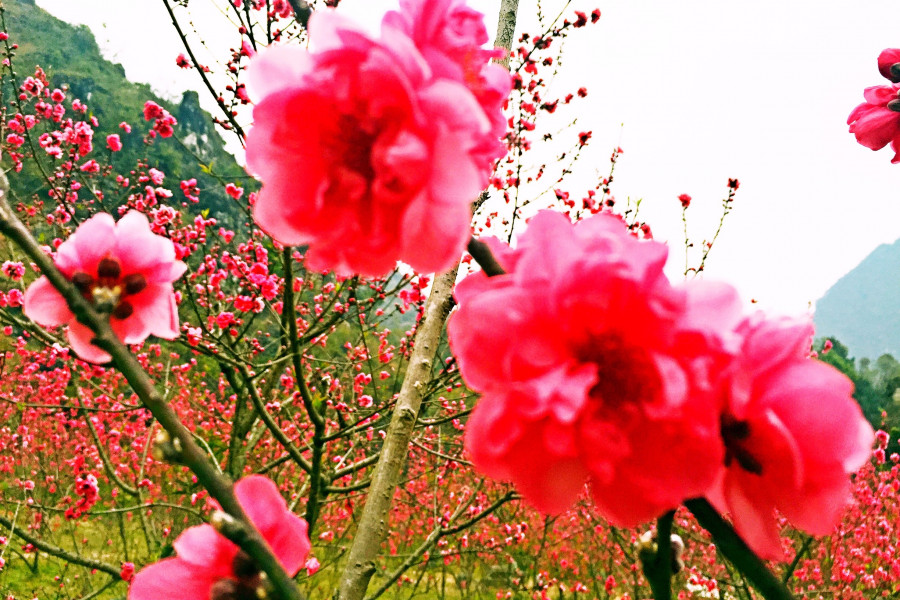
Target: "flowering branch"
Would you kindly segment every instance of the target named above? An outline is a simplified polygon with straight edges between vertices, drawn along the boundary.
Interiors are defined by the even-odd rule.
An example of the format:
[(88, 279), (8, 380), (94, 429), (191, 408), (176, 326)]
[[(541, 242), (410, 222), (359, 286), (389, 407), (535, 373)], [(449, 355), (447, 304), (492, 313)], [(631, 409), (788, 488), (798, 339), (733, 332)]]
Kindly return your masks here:
[(244, 145), (245, 133), (241, 127), (237, 122), (231, 110), (229, 110), (224, 101), (215, 90), (206, 75), (202, 66), (197, 60), (189, 43), (180, 25), (168, 0), (162, 0), (165, 6), (176, 30), (184, 46), (190, 57), (193, 64), (200, 75), (206, 87), (222, 110), (241, 141)]
[(769, 570), (765, 564), (747, 545), (732, 528), (705, 499), (693, 499), (685, 502), (685, 506), (692, 512), (700, 525), (710, 533), (715, 541), (717, 547), (728, 560), (732, 562), (739, 571), (744, 574), (754, 588), (767, 600), (794, 600), (793, 596), (783, 583)]
[(110, 326), (108, 314), (99, 312), (63, 274), (14, 213), (7, 200), (9, 183), (3, 174), (0, 178), (0, 231), (23, 250), (63, 297), (79, 322), (91, 329), (95, 336), (90, 342), (107, 352), (139, 398), (171, 437), (171, 446), (177, 453), (177, 460), (189, 467), (223, 510), (244, 527), (246, 535), (239, 545), (267, 575), (277, 594), (283, 600), (300, 600), (301, 596), (293, 581), (284, 570), (266, 542), (252, 524), (234, 494), (232, 483), (207, 459), (206, 454), (196, 443), (190, 431), (182, 424), (173, 408), (168, 405), (136, 358), (117, 337)]
[(23, 532), (21, 528), (14, 528), (12, 522), (0, 516), (0, 525), (8, 529), (17, 536), (39, 550), (63, 560), (69, 563), (82, 566), (109, 574), (117, 580), (121, 580), (120, 569), (112, 565), (88, 558), (84, 558), (68, 551), (42, 541)]
[(132, 496), (140, 496), (137, 489), (128, 485), (118, 476), (105, 451), (90, 416), (85, 413), (84, 418), (95, 444), (97, 451), (108, 477), (126, 493)]
[(293, 290), (292, 249), (286, 246), (283, 252), (284, 274), (284, 312), (288, 327), (290, 350), (296, 384), (300, 393), (304, 407), (313, 426), (312, 455), (310, 463), (310, 487), (305, 518), (308, 524), (310, 534), (312, 534), (318, 514), (320, 489), (322, 484), (321, 479), (322, 460), (325, 443), (323, 439), (325, 435), (325, 421), (316, 406), (306, 382), (301, 358), (300, 339), (297, 327)]

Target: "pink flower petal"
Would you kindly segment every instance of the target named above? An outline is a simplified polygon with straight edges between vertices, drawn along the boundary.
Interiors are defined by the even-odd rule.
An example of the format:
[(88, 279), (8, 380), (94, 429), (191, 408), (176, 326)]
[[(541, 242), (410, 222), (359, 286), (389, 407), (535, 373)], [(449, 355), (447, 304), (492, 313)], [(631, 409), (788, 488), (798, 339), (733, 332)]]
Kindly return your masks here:
[(169, 558), (146, 567), (135, 575), (128, 590), (128, 600), (209, 600), (211, 587), (217, 581), (213, 574), (177, 558)]
[(779, 530), (776, 524), (774, 505), (759, 493), (755, 475), (733, 470), (726, 481), (724, 489), (725, 496), (736, 531), (753, 550), (762, 558), (770, 560), (782, 560), (784, 556)]
[(132, 326), (128, 328), (129, 340), (125, 343), (138, 343), (151, 334), (166, 339), (174, 339), (179, 336), (178, 315), (171, 284), (167, 283), (163, 284), (151, 283), (142, 292), (126, 298), (134, 308), (134, 316), (126, 321), (139, 317), (139, 321)]
[(306, 521), (298, 516), (288, 513), (282, 519), (278, 527), (274, 529), (266, 540), (286, 571), (292, 576), (296, 574), (305, 565), (307, 557), (311, 549), (311, 545), (308, 535), (308, 527)]
[(76, 321), (72, 320), (69, 324), (67, 331), (67, 339), (70, 345), (79, 358), (85, 361), (97, 364), (103, 364), (111, 361), (111, 356), (90, 342), (95, 336), (93, 332), (87, 327)]
[(80, 225), (73, 236), (66, 243), (74, 244), (82, 270), (93, 276), (96, 272), (96, 265), (115, 248), (116, 236), (116, 225), (112, 216), (106, 213), (99, 213)]
[(72, 321), (74, 317), (65, 300), (47, 278), (42, 276), (30, 285), (24, 295), (24, 314), (39, 324), (50, 327), (61, 325)]
[(231, 576), (233, 572), (232, 563), (238, 552), (237, 546), (215, 531), (211, 525), (204, 524), (185, 529), (174, 542), (173, 546), (180, 560), (193, 566), (197, 574), (201, 573), (214, 580)]
[(271, 46), (259, 52), (249, 64), (247, 71), (248, 81), (247, 91), (251, 99), (255, 101), (299, 83), (307, 73), (311, 71), (313, 64), (308, 51), (296, 46)]
[(274, 482), (267, 478), (259, 475), (251, 475), (240, 480), (235, 486), (235, 493), (241, 506), (254, 524), (267, 539), (285, 520), (290, 514), (285, 501)]

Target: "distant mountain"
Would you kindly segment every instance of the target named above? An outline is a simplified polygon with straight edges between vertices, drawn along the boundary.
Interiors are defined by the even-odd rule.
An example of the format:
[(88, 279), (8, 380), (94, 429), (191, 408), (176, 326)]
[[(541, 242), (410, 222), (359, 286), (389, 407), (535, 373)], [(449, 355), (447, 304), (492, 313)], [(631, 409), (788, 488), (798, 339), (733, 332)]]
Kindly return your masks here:
[(886, 353), (900, 357), (900, 239), (892, 244), (881, 244), (855, 268), (835, 283), (817, 303), (814, 318), (818, 337), (833, 336), (847, 346), (854, 357), (875, 359)]
[[(190, 204), (188, 209), (198, 212), (208, 208), (212, 215), (227, 223), (246, 220), (224, 192), (224, 181), (240, 182), (249, 191), (257, 188), (256, 184), (224, 148), (223, 140), (215, 129), (210, 115), (201, 109), (197, 92), (187, 91), (178, 104), (159, 98), (148, 85), (129, 82), (122, 66), (104, 59), (93, 35), (86, 26), (74, 26), (57, 19), (30, 0), (5, 0), (3, 4), (10, 42), (19, 46), (13, 61), (19, 84), (39, 66), (46, 72), (52, 87), (68, 86), (68, 102), (77, 97), (89, 106), (89, 115), (96, 116), (100, 124), (95, 130), (94, 147), (98, 162), (106, 151), (106, 136), (113, 133), (121, 134), (124, 149), (113, 157), (117, 171), (126, 173), (135, 167), (137, 159), (146, 158), (150, 165), (166, 173), (166, 186), (180, 195), (179, 184), (182, 179), (196, 178), (201, 191), (200, 204)], [(178, 119), (174, 138), (164, 139), (158, 138), (149, 147), (141, 141), (149, 128), (142, 115), (144, 103), (149, 100), (159, 103)], [(41, 176), (33, 166), (26, 166), (25, 170), (11, 179), (12, 191), (26, 196), (43, 186)], [(133, 126), (133, 132), (127, 135), (118, 127), (123, 120)], [(114, 201), (124, 201), (112, 194)], [(3, 89), (5, 98), (10, 90)]]

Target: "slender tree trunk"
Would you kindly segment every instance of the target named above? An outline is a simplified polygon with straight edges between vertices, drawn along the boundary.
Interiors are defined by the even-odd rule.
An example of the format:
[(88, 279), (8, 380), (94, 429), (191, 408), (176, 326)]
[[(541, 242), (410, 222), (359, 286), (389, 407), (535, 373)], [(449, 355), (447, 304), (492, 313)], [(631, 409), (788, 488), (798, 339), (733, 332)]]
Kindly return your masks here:
[(510, 60), (509, 56), (515, 33), (519, 0), (502, 0), (499, 15), (497, 32), (494, 45), (507, 51), (507, 56), (503, 59), (496, 62), (508, 68)]
[(387, 532), (389, 514), (394, 494), (408, 451), (409, 441), (416, 423), (422, 399), (422, 392), (432, 377), (432, 366), (451, 304), (451, 297), (459, 266), (437, 277), (415, 336), (415, 342), (410, 360), (375, 471), (360, 522), (349, 553), (348, 562), (340, 582), (339, 600), (362, 600), (375, 569), (375, 561)]
[[(369, 490), (362, 516), (350, 549), (347, 564), (341, 578), (337, 600), (362, 600), (376, 567), (375, 563), (388, 529), (390, 511), (394, 495), (408, 452), (409, 443), (417, 420), (422, 400), (422, 392), (432, 378), (432, 366), (446, 321), (451, 307), (452, 293), (459, 269), (459, 264), (452, 270), (437, 277), (425, 308), (425, 313), (417, 329), (413, 351)], [(518, 0), (502, 0), (495, 46), (510, 50), (516, 26)], [(509, 57), (499, 63), (508, 67)]]

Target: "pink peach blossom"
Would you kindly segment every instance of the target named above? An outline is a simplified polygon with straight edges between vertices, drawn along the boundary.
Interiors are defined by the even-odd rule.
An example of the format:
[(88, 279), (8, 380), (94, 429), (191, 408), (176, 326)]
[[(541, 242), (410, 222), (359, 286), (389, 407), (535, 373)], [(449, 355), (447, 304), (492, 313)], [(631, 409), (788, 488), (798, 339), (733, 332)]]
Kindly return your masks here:
[(632, 527), (678, 506), (682, 500), (706, 492), (720, 470), (725, 451), (718, 433), (718, 399), (723, 384), (718, 381), (739, 341), (730, 333), (740, 320), (740, 302), (730, 286), (707, 283), (673, 287), (662, 272), (668, 254), (666, 245), (633, 237), (622, 220), (605, 212), (573, 225), (560, 213), (543, 211), (533, 217), (514, 250), (494, 239), (487, 240), (507, 274), (489, 278), (478, 272), (457, 285), (458, 310), (448, 323), (449, 339), (465, 381), (482, 395), (468, 423), (465, 443), (477, 468), (491, 477), (511, 481), (541, 512), (561, 512), (573, 503), (588, 484), (599, 509), (616, 525)]
[(512, 88), (512, 79), (507, 69), (491, 62), (492, 58), (503, 58), (506, 50), (482, 48), (490, 39), (484, 23), (484, 15), (465, 4), (465, 0), (400, 0), (401, 11), (390, 11), (384, 16), (383, 27), (385, 37), (397, 30), (410, 37), (418, 48), (436, 76), (450, 79), (465, 84), (476, 97), (492, 124), (491, 134), (482, 150), (487, 162), (501, 157), (506, 153), (506, 146), (501, 140), (507, 130), (507, 120), (502, 111)]
[(107, 136), (107, 148), (113, 152), (117, 152), (122, 150), (123, 146), (119, 134), (112, 134)]
[[(222, 598), (257, 598), (257, 589), (260, 585), (260, 571), (247, 554), (230, 541), (215, 531), (211, 525), (206, 524), (186, 529), (173, 543), (178, 557), (162, 560), (143, 569), (135, 575), (128, 594), (129, 600), (206, 600)], [(306, 521), (290, 512), (273, 481), (258, 475), (251, 475), (235, 484), (235, 493), (241, 506), (266, 541), (289, 575), (294, 576), (304, 565), (311, 546), (308, 538)]]
[(860, 144), (873, 150), (878, 150), (890, 143), (895, 155), (891, 162), (895, 164), (900, 162), (900, 99), (898, 95), (900, 91), (900, 84), (869, 87), (865, 90), (864, 95), (866, 101), (855, 108), (848, 118), (849, 131), (855, 135), (857, 140)]
[(882, 76), (894, 83), (900, 82), (900, 67), (893, 69), (894, 65), (900, 65), (900, 49), (885, 49), (880, 54), (877, 59), (879, 71)]
[(491, 134), (491, 124), (475, 97), (463, 83), (436, 76), (410, 38), (395, 30), (376, 41), (332, 11), (316, 11), (309, 23), (312, 51), (288, 47), (271, 48), (252, 59), (249, 68), (251, 96), (257, 101), (247, 143), (247, 167), (262, 179), (264, 186), (253, 209), (256, 223), (281, 244), (311, 246), (306, 258), (311, 269), (329, 268), (366, 275), (384, 275), (401, 259), (423, 273), (448, 269), (460, 256), (470, 232), (470, 204), (487, 184), (489, 167), (482, 151)]
[(784, 319), (765, 320), (759, 315), (746, 319), (738, 330), (744, 338), (742, 351), (735, 364), (729, 388), (729, 401), (721, 419), (721, 429), (726, 449), (725, 470), (710, 495), (711, 502), (721, 511), (730, 513), (737, 531), (761, 557), (781, 560), (783, 553), (774, 511), (779, 510), (795, 527), (814, 535), (828, 535), (838, 523), (851, 497), (849, 474), (860, 468), (870, 457), (875, 434), (852, 397), (853, 385), (848, 378), (831, 366), (808, 357), (813, 331), (811, 323)]
[[(176, 258), (174, 245), (171, 240), (152, 233), (147, 217), (132, 210), (117, 223), (109, 214), (101, 213), (82, 223), (71, 237), (59, 246), (55, 260), (57, 267), (91, 300), (103, 299), (114, 304), (110, 317), (111, 328), (124, 343), (140, 343), (151, 334), (167, 339), (178, 337), (178, 317), (172, 283), (184, 273), (187, 266)], [(63, 298), (46, 277), (40, 277), (25, 292), (24, 311), (29, 318), (44, 326), (68, 325), (67, 338), (78, 356), (89, 362), (102, 363), (110, 360), (109, 355), (91, 343), (93, 336), (91, 330), (77, 321)]]

